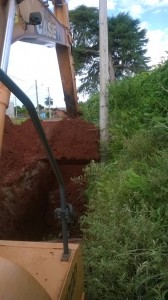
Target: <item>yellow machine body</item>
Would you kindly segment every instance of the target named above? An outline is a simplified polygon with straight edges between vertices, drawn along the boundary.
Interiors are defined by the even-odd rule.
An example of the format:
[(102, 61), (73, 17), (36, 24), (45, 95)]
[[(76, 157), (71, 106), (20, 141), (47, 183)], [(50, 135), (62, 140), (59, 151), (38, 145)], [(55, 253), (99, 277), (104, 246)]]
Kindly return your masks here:
[(69, 244), (70, 252), (70, 257), (68, 261), (62, 261), (61, 259), (63, 250), (61, 243), (31, 242), (0, 241), (0, 299), (3, 300), (76, 300), (84, 300), (83, 273), (81, 250), (80, 246), (76, 244)]

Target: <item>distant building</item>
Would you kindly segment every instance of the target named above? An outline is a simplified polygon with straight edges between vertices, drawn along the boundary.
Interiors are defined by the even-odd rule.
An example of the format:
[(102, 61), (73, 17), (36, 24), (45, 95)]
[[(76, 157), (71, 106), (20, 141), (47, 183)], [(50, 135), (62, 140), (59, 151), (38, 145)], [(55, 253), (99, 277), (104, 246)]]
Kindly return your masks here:
[(44, 111), (40, 112), (40, 118), (42, 119), (46, 119), (47, 118), (46, 113), (47, 112)]
[(63, 118), (67, 118), (67, 113), (66, 108), (52, 108), (52, 117), (54, 118), (58, 118), (62, 119)]
[(10, 118), (14, 118), (15, 117), (14, 108), (14, 102), (11, 102), (10, 100), (9, 104), (8, 109), (7, 107), (6, 113)]

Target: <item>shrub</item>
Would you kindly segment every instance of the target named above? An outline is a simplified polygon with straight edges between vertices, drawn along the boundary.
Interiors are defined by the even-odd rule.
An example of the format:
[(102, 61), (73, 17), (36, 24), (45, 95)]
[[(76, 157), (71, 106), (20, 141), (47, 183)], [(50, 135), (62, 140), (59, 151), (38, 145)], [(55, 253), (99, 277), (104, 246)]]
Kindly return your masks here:
[[(168, 300), (168, 273), (167, 269), (168, 261), (167, 251), (168, 247), (168, 168), (168, 119), (167, 115), (168, 109), (167, 94), (168, 82), (168, 62), (166, 62), (154, 70), (117, 83), (109, 88), (109, 131), (110, 135), (109, 152), (109, 161), (104, 164), (97, 164), (93, 162), (86, 169), (87, 186), (86, 195), (88, 200), (87, 207), (87, 213), (81, 218), (81, 225), (84, 236), (83, 246), (87, 300), (96, 300), (100, 299), (109, 300)], [(85, 109), (94, 122), (98, 125), (98, 95), (86, 103)]]
[[(144, 169), (144, 162), (141, 169), (140, 162), (135, 161), (129, 162), (126, 169), (121, 171), (117, 164), (103, 165), (92, 163), (90, 167), (86, 170), (88, 181), (88, 187), (87, 191), (88, 201), (88, 211), (81, 221), (84, 234), (84, 242), (83, 246), (85, 267), (85, 274), (88, 299), (114, 299), (118, 300), (145, 299), (166, 299), (168, 296), (168, 274), (167, 267), (168, 259), (167, 255), (168, 239), (167, 235), (168, 227), (168, 202), (167, 204), (168, 191), (167, 187), (168, 181), (168, 155), (165, 151), (158, 156), (154, 156), (152, 161), (153, 167), (150, 168), (147, 164)], [(139, 172), (133, 169), (137, 162), (139, 168)]]

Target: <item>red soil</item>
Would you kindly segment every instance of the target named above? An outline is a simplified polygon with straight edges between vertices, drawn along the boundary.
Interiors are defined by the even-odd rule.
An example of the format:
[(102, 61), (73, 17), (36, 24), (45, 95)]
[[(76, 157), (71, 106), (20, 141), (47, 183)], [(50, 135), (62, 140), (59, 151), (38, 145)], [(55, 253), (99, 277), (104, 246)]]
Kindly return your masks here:
[[(10, 119), (6, 117), (2, 154), (0, 160), (0, 239), (39, 240), (43, 238), (58, 237), (61, 231), (61, 227), (58, 221), (54, 219), (54, 209), (60, 206), (58, 182), (57, 183), (43, 149), (30, 119), (21, 125), (13, 125)], [(56, 158), (64, 180), (66, 191), (66, 201), (72, 204), (75, 211), (75, 221), (70, 230), (70, 236), (76, 237), (80, 235), (78, 220), (81, 215), (85, 210), (85, 199), (84, 195), (85, 183), (80, 180), (74, 179), (83, 174), (83, 168), (92, 160), (99, 161), (99, 135), (96, 127), (79, 119), (64, 119), (64, 120), (53, 122), (43, 122), (42, 124), (55, 157)]]

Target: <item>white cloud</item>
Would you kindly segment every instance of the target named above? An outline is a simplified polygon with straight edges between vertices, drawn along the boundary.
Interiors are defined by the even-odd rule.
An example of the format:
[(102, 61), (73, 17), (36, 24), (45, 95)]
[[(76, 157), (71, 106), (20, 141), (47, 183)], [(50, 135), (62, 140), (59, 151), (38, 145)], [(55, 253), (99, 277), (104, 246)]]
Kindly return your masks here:
[(162, 59), (167, 57), (166, 51), (168, 50), (167, 39), (168, 41), (168, 28), (163, 31), (159, 30), (160, 29), (154, 30), (148, 30), (147, 34), (148, 40), (149, 38), (148, 47), (148, 54), (152, 59), (151, 63), (149, 64), (154, 65), (160, 63)]
[(109, 0), (107, 0), (107, 6), (108, 10), (111, 10), (115, 9), (116, 5), (115, 1)]
[(132, 5), (130, 8), (130, 12), (131, 14), (134, 18), (138, 18), (143, 12), (143, 9), (141, 5), (137, 4), (134, 4), (136, 5)]
[(167, 42), (168, 38), (168, 27), (163, 30), (158, 29), (154, 30), (151, 29), (151, 25), (148, 22), (144, 21), (145, 22), (141, 22), (140, 27), (143, 29), (147, 29), (147, 37), (149, 41), (148, 42), (147, 47), (148, 53), (147, 51), (147, 56), (151, 57), (151, 60), (150, 65), (155, 65), (161, 62), (162, 58), (167, 57), (166, 51), (168, 51), (168, 46)]
[(155, 6), (156, 9), (156, 5), (158, 7), (164, 7), (168, 5), (168, 0), (146, 0), (145, 3), (150, 6)]
[(159, 9), (161, 9), (168, 8), (168, 0), (121, 0), (120, 4), (118, 4), (121, 10), (128, 11), (134, 17), (140, 17), (144, 11), (152, 10), (154, 12)]
[(168, 0), (135, 0), (137, 1), (133, 0), (121, 0), (121, 6), (128, 9), (134, 5), (139, 5), (143, 7), (151, 7), (155, 9), (155, 8), (159, 7), (163, 7), (168, 5)]
[(153, 6), (151, 7), (156, 6), (161, 2), (158, 0), (144, 0), (143, 2), (141, 1), (143, 4), (143, 5), (148, 6)]
[(145, 29), (149, 30), (150, 28), (150, 26), (148, 22), (146, 21), (144, 21), (140, 23), (140, 25), (141, 29)]

